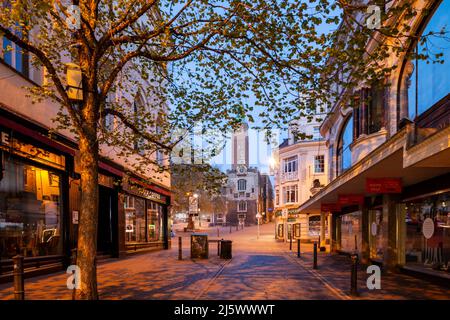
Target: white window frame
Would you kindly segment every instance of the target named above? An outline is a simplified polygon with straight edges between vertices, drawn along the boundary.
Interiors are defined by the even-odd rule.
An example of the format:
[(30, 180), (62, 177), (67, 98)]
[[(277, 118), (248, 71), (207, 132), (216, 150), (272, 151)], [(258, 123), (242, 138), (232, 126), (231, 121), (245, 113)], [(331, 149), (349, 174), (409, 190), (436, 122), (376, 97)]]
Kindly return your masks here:
[[(325, 155), (317, 155), (315, 156), (314, 157), (314, 173), (325, 173)], [(320, 168), (321, 168), (321, 171), (317, 170)]]
[(294, 156), (287, 158), (283, 159), (283, 173), (297, 172), (298, 170), (298, 156)]
[(296, 184), (294, 185), (292, 185), (283, 187), (283, 203), (286, 204), (293, 203), (297, 203), (298, 201), (298, 185)]
[[(238, 212), (247, 212), (247, 201), (243, 200), (240, 200), (237, 205)], [(245, 208), (241, 208), (241, 204), (245, 204), (244, 205)]]

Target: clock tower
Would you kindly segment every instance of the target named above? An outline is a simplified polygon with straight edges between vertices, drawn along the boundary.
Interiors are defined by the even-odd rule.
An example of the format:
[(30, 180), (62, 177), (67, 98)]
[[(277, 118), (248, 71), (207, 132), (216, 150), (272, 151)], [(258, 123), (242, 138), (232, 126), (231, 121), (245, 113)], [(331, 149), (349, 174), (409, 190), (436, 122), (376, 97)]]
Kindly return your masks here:
[(235, 131), (232, 136), (232, 168), (239, 171), (241, 174), (245, 174), (249, 164), (249, 148), (248, 127), (248, 123), (243, 123), (240, 128)]

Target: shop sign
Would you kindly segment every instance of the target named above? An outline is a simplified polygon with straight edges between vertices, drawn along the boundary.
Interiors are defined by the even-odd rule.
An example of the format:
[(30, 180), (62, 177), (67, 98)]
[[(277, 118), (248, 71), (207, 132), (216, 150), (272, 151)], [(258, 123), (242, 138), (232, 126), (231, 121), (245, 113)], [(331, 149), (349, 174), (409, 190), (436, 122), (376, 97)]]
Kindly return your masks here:
[(321, 212), (337, 212), (341, 211), (341, 207), (339, 203), (322, 203), (321, 206)]
[(20, 156), (26, 157), (38, 162), (55, 167), (59, 169), (65, 169), (65, 157), (61, 155), (56, 154), (35, 146), (21, 141), (16, 138), (11, 138), (6, 132), (0, 132), (0, 138), (1, 146), (9, 148), (6, 150), (9, 151)]
[(367, 178), (366, 181), (366, 192), (371, 193), (385, 194), (392, 193), (401, 193), (402, 191), (402, 182), (401, 178), (381, 178), (377, 179)]
[(432, 238), (434, 233), (434, 221), (430, 218), (426, 218), (423, 223), (422, 228), (422, 232), (425, 238), (428, 239)]
[(348, 194), (344, 195), (339, 195), (338, 198), (338, 204), (343, 205), (348, 205), (363, 204), (364, 202), (364, 195), (358, 194)]

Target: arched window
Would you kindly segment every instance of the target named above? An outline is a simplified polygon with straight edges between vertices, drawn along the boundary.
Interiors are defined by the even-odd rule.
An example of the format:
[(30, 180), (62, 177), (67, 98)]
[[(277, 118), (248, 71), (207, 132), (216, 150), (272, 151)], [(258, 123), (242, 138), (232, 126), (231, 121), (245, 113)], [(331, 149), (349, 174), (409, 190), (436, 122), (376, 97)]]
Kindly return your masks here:
[[(406, 62), (403, 72), (402, 90), (402, 117), (406, 116), (412, 120), (419, 116), (447, 96), (450, 92), (450, 43), (449, 39), (450, 33), (450, 1), (442, 1), (421, 33), (423, 36), (428, 35), (427, 40), (423, 43), (419, 42), (413, 50), (415, 53), (428, 55), (428, 59), (414, 59)], [(443, 54), (443, 56), (437, 60), (435, 54)], [(430, 36), (431, 31), (436, 34)]]
[(351, 167), (352, 163), (352, 156), (350, 146), (353, 141), (353, 116), (349, 116), (346, 120), (341, 132), (338, 143), (337, 154), (337, 175), (339, 175), (346, 170)]
[(244, 179), (239, 179), (237, 184), (238, 188), (238, 191), (246, 191), (246, 180)]
[(240, 202), (239, 200), (238, 207), (238, 212), (246, 212), (247, 210), (247, 202), (243, 200), (241, 200)]

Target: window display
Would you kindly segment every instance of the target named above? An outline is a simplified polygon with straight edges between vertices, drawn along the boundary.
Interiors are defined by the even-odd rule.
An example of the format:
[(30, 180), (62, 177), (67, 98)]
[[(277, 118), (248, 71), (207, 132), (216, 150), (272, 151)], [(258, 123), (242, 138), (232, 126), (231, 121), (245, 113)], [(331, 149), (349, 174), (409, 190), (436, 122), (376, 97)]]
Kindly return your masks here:
[[(447, 193), (406, 203), (406, 226), (407, 230), (406, 241), (406, 263), (409, 264), (449, 272), (450, 248), (450, 193)], [(426, 231), (426, 237), (424, 236), (423, 223), (429, 217), (435, 224), (430, 233), (429, 227)]]
[(56, 255), (62, 253), (61, 226), (61, 189), (60, 174), (26, 164), (17, 160), (9, 159), (4, 162), (3, 177), (0, 182), (0, 253), (2, 258), (10, 258), (19, 253), (26, 257), (31, 256)]
[(341, 250), (347, 252), (360, 252), (362, 244), (362, 238), (361, 219), (362, 215), (360, 211), (346, 214), (338, 218), (340, 224), (341, 232)]

